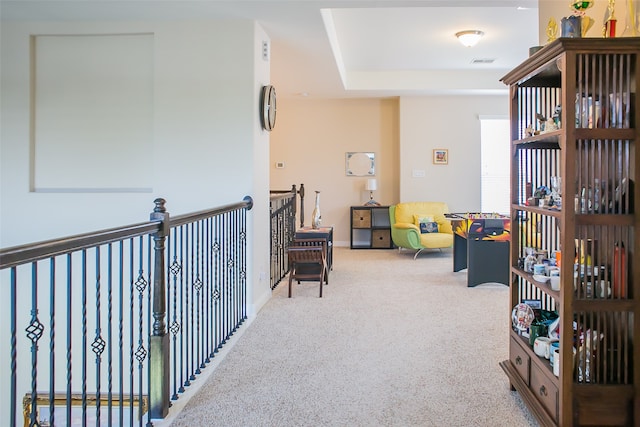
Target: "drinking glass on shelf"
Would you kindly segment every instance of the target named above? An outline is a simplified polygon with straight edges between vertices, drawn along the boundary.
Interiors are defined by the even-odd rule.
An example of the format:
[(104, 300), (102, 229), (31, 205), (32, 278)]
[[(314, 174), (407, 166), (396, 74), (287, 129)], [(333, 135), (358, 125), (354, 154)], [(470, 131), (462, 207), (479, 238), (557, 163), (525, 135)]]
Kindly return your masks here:
[(551, 184), (551, 197), (553, 201), (553, 205), (560, 209), (562, 205), (561, 188), (561, 177), (557, 176), (553, 176), (550, 178)]
[(551, 184), (551, 188), (552, 192), (551, 195), (555, 198), (561, 195), (561, 177), (557, 176), (553, 176), (550, 178)]

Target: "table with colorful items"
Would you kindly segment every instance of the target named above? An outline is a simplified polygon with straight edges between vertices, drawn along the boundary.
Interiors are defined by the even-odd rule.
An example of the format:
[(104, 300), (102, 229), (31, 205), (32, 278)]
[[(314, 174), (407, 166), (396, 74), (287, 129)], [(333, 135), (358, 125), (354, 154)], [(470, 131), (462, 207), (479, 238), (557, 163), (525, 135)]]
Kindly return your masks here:
[(445, 216), (451, 221), (454, 233), (453, 260), (453, 271), (456, 272), (467, 269), (467, 284), (471, 287), (484, 283), (494, 282), (509, 285), (509, 254), (510, 232), (510, 217), (495, 213), (450, 213)]

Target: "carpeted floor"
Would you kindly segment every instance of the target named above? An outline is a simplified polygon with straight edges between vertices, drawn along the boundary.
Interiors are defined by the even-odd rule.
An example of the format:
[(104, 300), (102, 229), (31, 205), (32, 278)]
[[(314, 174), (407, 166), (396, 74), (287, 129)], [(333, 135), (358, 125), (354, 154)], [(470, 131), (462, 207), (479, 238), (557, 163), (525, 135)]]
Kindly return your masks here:
[(173, 426), (466, 426), (537, 426), (517, 394), (509, 390), (509, 382), (497, 364), (508, 357), (508, 328), (509, 322), (508, 289), (505, 285), (489, 284), (466, 288), (466, 272), (452, 273), (452, 251), (422, 253), (415, 261), (412, 253), (393, 250), (354, 250), (334, 248), (334, 268), (322, 299), (318, 298), (317, 282), (294, 283), (293, 298), (288, 300), (286, 279), (279, 285), (271, 299), (258, 314), (219, 363), (193, 396), (177, 414), (174, 410), (165, 424)]

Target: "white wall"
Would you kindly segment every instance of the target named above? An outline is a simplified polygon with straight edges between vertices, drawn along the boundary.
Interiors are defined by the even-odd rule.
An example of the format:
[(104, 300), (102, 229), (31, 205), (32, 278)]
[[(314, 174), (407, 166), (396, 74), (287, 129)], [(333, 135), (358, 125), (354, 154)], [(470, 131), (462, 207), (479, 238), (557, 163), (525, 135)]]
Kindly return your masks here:
[[(271, 295), (267, 280), (260, 281), (260, 272), (268, 274), (269, 256), (268, 233), (268, 153), (269, 135), (260, 128), (258, 103), (260, 87), (269, 81), (269, 64), (262, 61), (260, 43), (267, 35), (252, 21), (197, 22), (110, 23), (3, 23), (1, 31), (1, 146), (0, 246), (6, 247), (148, 220), (156, 196), (166, 198), (168, 211), (174, 215), (240, 201), (245, 195), (253, 196), (255, 204), (249, 215), (249, 303), (261, 305)], [(153, 148), (146, 159), (152, 166), (152, 190), (147, 193), (38, 193), (28, 191), (31, 170), (30, 129), (30, 34), (121, 34), (125, 33), (153, 33), (154, 80), (153, 85)], [(119, 174), (115, 167), (110, 173)]]
[[(400, 98), (400, 201), (443, 201), (447, 203), (451, 212), (480, 212), (480, 174), (481, 170), (480, 155), (480, 115), (508, 115), (508, 97), (504, 96), (465, 96)], [(437, 148), (447, 149), (449, 156), (448, 165), (434, 165), (432, 159), (432, 151)], [(425, 177), (413, 177), (413, 171), (424, 171)]]

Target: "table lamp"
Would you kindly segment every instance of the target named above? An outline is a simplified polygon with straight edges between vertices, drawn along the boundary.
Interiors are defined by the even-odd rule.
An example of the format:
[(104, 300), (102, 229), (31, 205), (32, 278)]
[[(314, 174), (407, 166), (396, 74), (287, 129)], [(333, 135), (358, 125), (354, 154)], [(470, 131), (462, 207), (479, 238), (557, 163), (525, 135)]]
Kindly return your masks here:
[(377, 181), (375, 178), (371, 178), (367, 180), (366, 185), (365, 187), (367, 191), (370, 191), (370, 200), (364, 204), (366, 205), (364, 206), (380, 206), (380, 203), (379, 203), (373, 199), (373, 191), (377, 190)]

